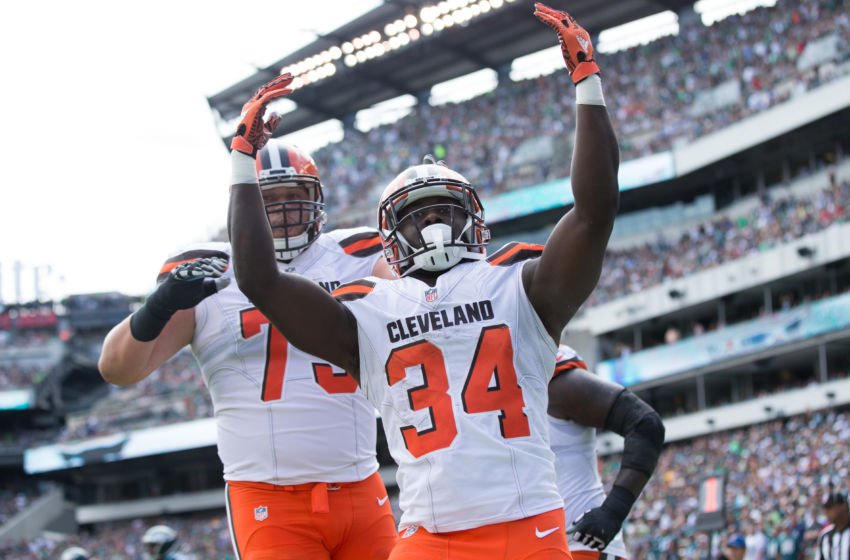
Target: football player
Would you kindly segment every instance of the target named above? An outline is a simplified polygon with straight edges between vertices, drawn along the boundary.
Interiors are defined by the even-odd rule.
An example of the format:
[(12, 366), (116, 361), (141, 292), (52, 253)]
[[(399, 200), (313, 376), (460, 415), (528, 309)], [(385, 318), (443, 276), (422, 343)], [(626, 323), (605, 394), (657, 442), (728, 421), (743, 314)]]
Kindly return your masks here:
[[(231, 282), (229, 243), (204, 243), (169, 257), (159, 274), (160, 284), (141, 308), (107, 335), (98, 367), (106, 381), (127, 386), (146, 377), (189, 343), (199, 363), (214, 405), (219, 455), (224, 466), (227, 511), (237, 559), (386, 558), (396, 538), (395, 523), (383, 483), (377, 472), (375, 412), (351, 377), (338, 367), (294, 348)], [(375, 229), (359, 228), (324, 232), (323, 186), (311, 155), (293, 145), (275, 141), (258, 152), (253, 172), (262, 189), (263, 219), (274, 231), (274, 241), (268, 246), (270, 261), (284, 274), (316, 281), (316, 288), (331, 291), (342, 283), (367, 275), (393, 276), (381, 255), (380, 237)]]
[(478, 195), (463, 175), (429, 159), (400, 173), (386, 188), (379, 202), (378, 220), (385, 256), (400, 278), (389, 282), (374, 277), (342, 285), (331, 297), (309, 281), (281, 273), (270, 256), (272, 235), (263, 216), (261, 192), (252, 173), (255, 156), (278, 123), (276, 115), (264, 122), (265, 106), (289, 92), (290, 75), (283, 75), (262, 87), (246, 106), (231, 147), (233, 171), (229, 220), (236, 277), (240, 288), (293, 344), (349, 371), (382, 414), (391, 452), (397, 462), (401, 509), (400, 538), (390, 558), (418, 560), (484, 558), (531, 559), (570, 558), (566, 542), (563, 502), (557, 488), (546, 419), (547, 390), (562, 329), (595, 287), (618, 205), (618, 144), (608, 116), (589, 35), (568, 14), (537, 4), (535, 15), (558, 32), (567, 66), (576, 85), (577, 127), (571, 177), (575, 205), (557, 224), (545, 248), (513, 243), (486, 258), (485, 247), (489, 237)]
[(65, 549), (62, 553), (60, 559), (63, 560), (90, 560), (91, 557), (87, 550), (86, 550), (81, 547), (75, 546)]
[[(623, 560), (629, 557), (620, 530), (635, 500), (654, 471), (664, 441), (664, 427), (658, 414), (642, 400), (620, 385), (602, 380), (590, 373), (581, 357), (568, 345), (561, 345), (557, 356), (554, 377), (549, 384), (548, 418), (551, 448), (555, 455), (555, 467), (559, 492), (563, 498), (566, 521), (572, 525), (567, 529), (569, 547), (574, 560)], [(596, 428), (604, 428), (624, 436), (624, 449), (620, 469), (610, 493), (606, 496), (599, 476), (596, 449)]]
[(171, 560), (177, 558), (177, 552), (176, 548), (178, 539), (177, 532), (169, 526), (160, 524), (151, 527), (147, 529), (142, 538), (143, 554), (144, 560)]

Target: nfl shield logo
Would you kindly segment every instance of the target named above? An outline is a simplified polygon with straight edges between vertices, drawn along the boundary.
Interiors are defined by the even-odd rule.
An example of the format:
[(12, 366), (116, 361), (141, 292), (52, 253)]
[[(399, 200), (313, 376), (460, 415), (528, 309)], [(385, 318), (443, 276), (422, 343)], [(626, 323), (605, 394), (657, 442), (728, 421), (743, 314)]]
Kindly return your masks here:
[(296, 267), (289, 267), (285, 269), (285, 272), (289, 273), (293, 273), (296, 271)]
[(429, 289), (425, 291), (425, 296), (426, 302), (432, 302), (436, 300), (437, 298), (437, 288), (435, 287)]
[(265, 506), (259, 506), (255, 508), (254, 513), (255, 520), (260, 521), (265, 520), (268, 516), (268, 508)]
[(401, 538), (407, 538), (411, 536), (417, 532), (418, 528), (418, 526), (410, 526), (405, 529), (406, 530), (402, 533)]

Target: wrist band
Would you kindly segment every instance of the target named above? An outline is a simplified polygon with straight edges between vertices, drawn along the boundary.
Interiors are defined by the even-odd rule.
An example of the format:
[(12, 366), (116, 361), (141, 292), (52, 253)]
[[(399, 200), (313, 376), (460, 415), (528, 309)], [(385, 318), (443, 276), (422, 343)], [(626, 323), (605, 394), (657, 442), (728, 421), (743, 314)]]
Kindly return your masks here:
[(131, 335), (137, 340), (141, 342), (146, 342), (154, 340), (162, 331), (175, 312), (164, 308), (149, 299), (146, 303), (131, 316), (130, 321), (130, 327)]
[(231, 185), (242, 184), (258, 184), (256, 165), (256, 160), (245, 154), (237, 150), (231, 150), (231, 164), (232, 168)]
[(593, 74), (576, 84), (576, 103), (578, 104), (606, 106), (601, 86), (601, 80), (598, 74)]
[(601, 506), (610, 511), (622, 521), (626, 519), (631, 508), (636, 501), (636, 497), (627, 489), (621, 486), (614, 485)]

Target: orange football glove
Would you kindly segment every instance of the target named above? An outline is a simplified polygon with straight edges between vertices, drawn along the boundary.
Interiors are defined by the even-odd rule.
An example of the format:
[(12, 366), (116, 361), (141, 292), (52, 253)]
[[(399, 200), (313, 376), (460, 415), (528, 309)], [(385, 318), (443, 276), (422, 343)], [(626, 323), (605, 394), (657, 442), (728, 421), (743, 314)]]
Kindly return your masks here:
[(534, 15), (542, 22), (555, 30), (559, 37), (562, 53), (567, 67), (575, 84), (592, 74), (601, 72), (595, 61), (594, 50), (589, 34), (568, 13), (553, 9), (541, 3), (536, 3)]
[(289, 94), (292, 90), (285, 87), (292, 82), (293, 78), (291, 74), (287, 73), (278, 77), (262, 86), (252, 98), (242, 107), (242, 119), (237, 127), (236, 134), (231, 143), (231, 150), (236, 150), (252, 157), (256, 157), (257, 152), (266, 144), (280, 121), (280, 116), (275, 113), (270, 114), (268, 121), (264, 121), (264, 116), (267, 106), (271, 101)]

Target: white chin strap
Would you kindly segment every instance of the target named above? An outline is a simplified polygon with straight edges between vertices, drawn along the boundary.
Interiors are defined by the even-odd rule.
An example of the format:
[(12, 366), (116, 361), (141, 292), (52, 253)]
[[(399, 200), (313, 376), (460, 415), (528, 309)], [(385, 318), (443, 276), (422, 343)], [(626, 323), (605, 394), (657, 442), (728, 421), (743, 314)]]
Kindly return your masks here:
[(413, 265), (405, 271), (405, 275), (417, 270), (434, 271), (440, 271), (449, 269), (465, 258), (476, 259), (484, 258), (484, 254), (471, 252), (462, 246), (445, 246), (451, 242), (451, 227), (446, 224), (433, 224), (421, 229), (427, 251), (413, 257)]
[[(305, 250), (307, 248), (306, 244), (308, 240), (308, 233), (305, 229), (303, 233), (296, 236), (292, 236), (288, 238), (275, 238), (274, 243), (275, 251), (277, 260), (284, 261), (290, 261)], [(289, 249), (290, 246), (299, 247), (298, 249)]]

